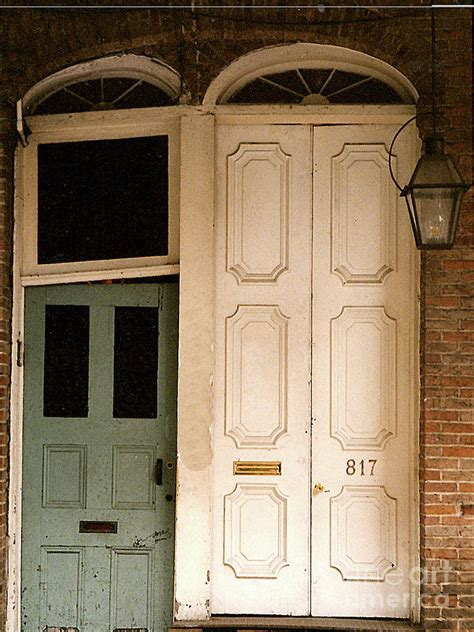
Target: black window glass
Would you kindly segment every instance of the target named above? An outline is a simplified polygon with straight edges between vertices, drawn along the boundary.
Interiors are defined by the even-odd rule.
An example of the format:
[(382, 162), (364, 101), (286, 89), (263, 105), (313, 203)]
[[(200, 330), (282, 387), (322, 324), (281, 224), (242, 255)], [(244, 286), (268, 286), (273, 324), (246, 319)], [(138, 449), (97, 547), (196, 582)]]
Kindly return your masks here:
[(56, 417), (88, 417), (89, 351), (89, 307), (72, 305), (47, 305), (45, 313), (44, 387), (43, 408), (43, 416)]
[(174, 99), (158, 87), (144, 81), (122, 77), (101, 78), (97, 79), (82, 81), (58, 90), (47, 96), (38, 104), (26, 108), (27, 114), (46, 114), (69, 113), (102, 110), (110, 110), (130, 108), (141, 108), (173, 105)]
[(113, 414), (114, 418), (157, 418), (157, 380), (158, 358), (158, 309), (146, 307), (116, 307), (115, 312)]
[(328, 103), (352, 104), (361, 103), (402, 103), (401, 97), (388, 85), (372, 77), (329, 68), (321, 69), (310, 69), (302, 68), (300, 69), (261, 76), (245, 85), (228, 99), (227, 103), (301, 103), (308, 94), (320, 95), (326, 98)]
[(44, 144), (38, 147), (38, 263), (43, 264), (167, 255), (168, 249), (168, 136)]

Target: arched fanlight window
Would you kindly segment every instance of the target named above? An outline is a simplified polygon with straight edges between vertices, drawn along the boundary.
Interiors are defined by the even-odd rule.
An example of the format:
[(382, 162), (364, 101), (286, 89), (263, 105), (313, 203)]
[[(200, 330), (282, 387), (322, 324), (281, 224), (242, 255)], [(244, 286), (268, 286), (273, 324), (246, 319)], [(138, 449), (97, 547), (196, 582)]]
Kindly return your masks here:
[(416, 90), (404, 75), (388, 64), (366, 54), (341, 47), (306, 43), (298, 43), (264, 48), (247, 54), (232, 63), (211, 83), (204, 99), (204, 105), (221, 104), (262, 104), (266, 103), (314, 105), (367, 103), (380, 104), (414, 104), (418, 97)]
[(341, 71), (334, 67), (324, 69), (296, 68), (285, 72), (262, 75), (244, 86), (228, 99), (227, 103), (290, 103), (308, 105), (373, 103), (403, 103), (401, 96), (390, 86), (372, 76)]
[(161, 62), (145, 57), (134, 55), (122, 55), (103, 58), (71, 66), (48, 77), (34, 86), (24, 97), (24, 110), (27, 115), (69, 113), (100, 110), (108, 110), (172, 105), (178, 100), (181, 84), (179, 75), (173, 69)]

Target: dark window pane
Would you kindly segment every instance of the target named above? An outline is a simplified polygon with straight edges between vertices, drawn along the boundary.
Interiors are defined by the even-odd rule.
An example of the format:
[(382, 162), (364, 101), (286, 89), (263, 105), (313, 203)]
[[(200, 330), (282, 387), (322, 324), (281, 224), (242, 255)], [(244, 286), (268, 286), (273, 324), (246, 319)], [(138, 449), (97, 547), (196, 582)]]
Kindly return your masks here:
[(144, 81), (140, 82), (126, 77), (110, 77), (79, 82), (68, 86), (64, 89), (60, 89), (45, 98), (39, 104), (27, 107), (27, 114), (49, 114), (82, 112), (87, 111), (166, 106), (173, 104), (174, 99), (158, 87)]
[(43, 415), (53, 417), (88, 417), (89, 352), (89, 306), (59, 305), (47, 305), (45, 315), (45, 342)]
[(38, 262), (42, 264), (166, 255), (168, 251), (168, 136), (61, 143), (40, 145), (38, 149)]
[(364, 79), (368, 79), (368, 76), (337, 70), (333, 74), (331, 69), (302, 69), (300, 70), (301, 78), (295, 70), (266, 75), (258, 78), (245, 85), (237, 92), (228, 99), (228, 103), (301, 103), (302, 99), (310, 90), (312, 94), (321, 94), (326, 97), (330, 103), (344, 103), (348, 104), (363, 103), (401, 103), (402, 99), (390, 86), (374, 78), (359, 85), (354, 85)]
[(114, 373), (113, 416), (117, 418), (157, 418), (157, 380), (158, 358), (158, 309), (145, 307), (115, 307)]

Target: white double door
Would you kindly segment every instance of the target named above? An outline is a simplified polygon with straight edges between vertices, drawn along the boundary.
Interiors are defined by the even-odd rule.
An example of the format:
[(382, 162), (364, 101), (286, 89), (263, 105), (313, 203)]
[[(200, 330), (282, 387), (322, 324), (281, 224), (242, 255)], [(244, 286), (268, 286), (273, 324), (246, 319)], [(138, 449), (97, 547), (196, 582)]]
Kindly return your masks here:
[[(215, 392), (213, 511), (212, 613), (409, 618), (410, 614), (410, 555), (413, 507), (415, 328), (415, 253), (408, 220), (388, 173), (388, 148), (399, 125), (218, 125), (217, 154)], [(400, 179), (406, 178), (413, 155), (413, 140), (408, 135), (393, 163)]]

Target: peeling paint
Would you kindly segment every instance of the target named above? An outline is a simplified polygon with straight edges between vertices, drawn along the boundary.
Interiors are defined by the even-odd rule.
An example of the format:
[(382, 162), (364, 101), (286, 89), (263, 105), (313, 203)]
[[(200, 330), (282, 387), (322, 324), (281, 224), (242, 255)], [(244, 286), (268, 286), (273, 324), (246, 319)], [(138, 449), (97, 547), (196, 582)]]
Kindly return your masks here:
[[(180, 308), (178, 406), (178, 448), (182, 465), (190, 471), (206, 470), (212, 461), (211, 435), (209, 427), (213, 417), (213, 395), (211, 380), (214, 368), (213, 338), (214, 330), (213, 312), (214, 300), (214, 254), (213, 250), (214, 238), (213, 232), (214, 214), (214, 172), (211, 166), (214, 162), (213, 117), (206, 117), (205, 121), (189, 120), (183, 121), (182, 134), (182, 160), (181, 169), (191, 174), (181, 192), (181, 213)], [(186, 141), (186, 131), (191, 134)]]

